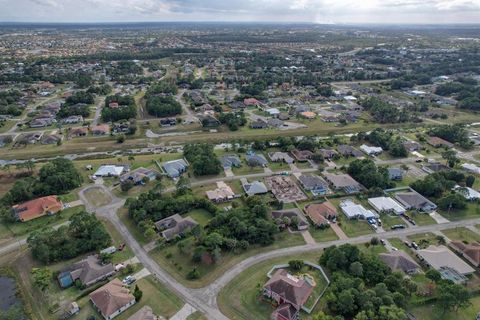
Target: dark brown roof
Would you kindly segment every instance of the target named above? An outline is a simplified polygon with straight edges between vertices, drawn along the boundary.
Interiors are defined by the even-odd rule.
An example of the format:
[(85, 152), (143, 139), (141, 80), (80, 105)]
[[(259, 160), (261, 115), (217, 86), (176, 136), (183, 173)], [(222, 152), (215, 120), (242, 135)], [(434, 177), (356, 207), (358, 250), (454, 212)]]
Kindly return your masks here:
[(280, 305), (273, 311), (271, 318), (273, 320), (288, 320), (295, 319), (295, 315), (299, 312), (290, 304), (285, 303)]
[(128, 289), (124, 287), (121, 281), (115, 278), (114, 280), (106, 284), (93, 292), (89, 295), (91, 300), (100, 311), (104, 317), (108, 317), (123, 307), (129, 304), (136, 298), (130, 293)]
[(459, 251), (469, 260), (476, 266), (480, 266), (480, 244), (476, 243), (468, 244), (466, 244), (460, 241), (452, 241), (450, 244), (453, 248)]
[(281, 297), (286, 301), (298, 306), (303, 306), (311, 294), (313, 290), (313, 286), (303, 279), (293, 277), (284, 269), (278, 269), (273, 275), (271, 279), (268, 280), (264, 287), (265, 288), (275, 293)]
[(305, 211), (310, 218), (316, 225), (320, 225), (326, 223), (328, 217), (338, 216), (337, 210), (335, 206), (327, 201), (323, 203), (316, 203), (310, 204), (305, 207)]
[(389, 253), (383, 253), (379, 255), (380, 259), (384, 262), (390, 267), (392, 271), (400, 270), (407, 273), (420, 269), (420, 266), (407, 254), (403, 251), (394, 251)]

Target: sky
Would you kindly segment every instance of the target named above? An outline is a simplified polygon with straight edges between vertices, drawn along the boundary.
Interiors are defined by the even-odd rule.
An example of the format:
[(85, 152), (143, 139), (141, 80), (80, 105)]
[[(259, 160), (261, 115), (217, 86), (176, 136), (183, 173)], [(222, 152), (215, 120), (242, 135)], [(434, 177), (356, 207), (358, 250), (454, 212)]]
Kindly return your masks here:
[(331, 23), (353, 24), (357, 23), (424, 24), (480, 23), (480, 0), (0, 0), (0, 21), (7, 22), (136, 22), (159, 21), (197, 21), (296, 22)]

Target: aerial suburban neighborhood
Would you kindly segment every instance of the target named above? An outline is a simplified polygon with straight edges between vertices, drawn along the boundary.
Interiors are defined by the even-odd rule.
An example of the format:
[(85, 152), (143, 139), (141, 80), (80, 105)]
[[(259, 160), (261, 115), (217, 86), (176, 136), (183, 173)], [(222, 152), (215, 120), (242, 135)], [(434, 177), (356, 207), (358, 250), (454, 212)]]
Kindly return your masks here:
[[(158, 23), (26, 24), (0, 22), (0, 320), (49, 319), (102, 320), (216, 319), (327, 320), (480, 320), (480, 26), (476, 25), (384, 25), (301, 23)], [(221, 15), (227, 2), (215, 9)], [(127, 0), (112, 6), (120, 10)]]

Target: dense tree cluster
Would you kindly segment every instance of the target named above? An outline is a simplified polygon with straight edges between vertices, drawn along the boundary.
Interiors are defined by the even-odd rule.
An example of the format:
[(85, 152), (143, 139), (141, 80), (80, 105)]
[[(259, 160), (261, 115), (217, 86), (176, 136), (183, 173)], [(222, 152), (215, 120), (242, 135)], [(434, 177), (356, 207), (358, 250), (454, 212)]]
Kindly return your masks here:
[(67, 98), (65, 103), (61, 107), (57, 115), (58, 118), (65, 118), (69, 116), (76, 115), (80, 115), (85, 118), (89, 116), (90, 112), (89, 105), (95, 103), (94, 94), (86, 91), (78, 91), (71, 96)]
[(0, 114), (5, 115), (19, 116), (22, 112), (22, 110), (18, 107), (17, 103), (18, 103), (22, 96), (21, 92), (17, 90), (7, 90), (9, 91), (4, 91), (0, 92)]
[(37, 178), (29, 177), (17, 180), (7, 194), (3, 197), (2, 202), (5, 204), (10, 205), (35, 198), (36, 197), (50, 195), (64, 194), (80, 186), (82, 182), (82, 177), (71, 161), (63, 158), (58, 158), (44, 165), (40, 170)]
[(213, 150), (213, 144), (203, 143), (201, 144), (188, 144), (184, 146), (183, 151), (185, 157), (189, 162), (193, 170), (194, 174), (198, 176), (209, 175), (214, 175), (219, 174), (222, 169), (220, 161), (215, 154)]
[(110, 85), (106, 84), (98, 86), (92, 86), (88, 88), (87, 92), (99, 95), (108, 95), (112, 91), (112, 87)]
[(107, 69), (107, 75), (111, 77), (113, 79), (111, 80), (121, 81), (133, 75), (139, 75), (143, 73), (143, 70), (141, 66), (132, 61), (120, 61), (115, 65)]
[(377, 167), (374, 162), (370, 159), (357, 159), (350, 163), (348, 168), (348, 172), (353, 178), (359, 182), (368, 189), (377, 188), (385, 189), (390, 188), (395, 185), (390, 181), (387, 168), (382, 167)]
[(361, 100), (360, 103), (371, 115), (376, 122), (381, 123), (400, 123), (410, 121), (410, 117), (409, 113), (401, 111), (395, 106), (383, 101), (376, 97), (369, 97), (369, 98)]
[(231, 131), (235, 131), (239, 129), (239, 127), (244, 126), (247, 122), (246, 116), (245, 116), (244, 112), (236, 112), (234, 113), (221, 113), (218, 118), (219, 120), (222, 124), (226, 124)]
[(442, 171), (436, 172), (427, 176), (422, 180), (417, 180), (410, 185), (414, 190), (427, 197), (433, 197), (438, 198), (442, 196), (445, 192), (449, 191), (457, 184), (465, 184), (466, 176), (461, 172), (454, 170)]
[(46, 264), (57, 261), (70, 259), (87, 252), (96, 251), (106, 248), (111, 244), (111, 239), (103, 224), (92, 214), (85, 212), (81, 212), (72, 216), (69, 220), (70, 222), (68, 226), (62, 226), (56, 230), (50, 227), (33, 232), (27, 239), (28, 245), (32, 252), (33, 257)]
[[(107, 122), (111, 121), (114, 122), (122, 120), (126, 120), (135, 118), (137, 114), (137, 110), (134, 98), (129, 95), (121, 96), (123, 95), (114, 95), (112, 96), (107, 96), (105, 100), (105, 106), (106, 107), (102, 108), (101, 115), (103, 121)], [(113, 102), (118, 103), (119, 107), (115, 108), (110, 108), (109, 104)]]
[(444, 125), (435, 127), (429, 130), (430, 135), (439, 137), (452, 143), (458, 143), (462, 147), (467, 149), (472, 147), (472, 143), (468, 137), (468, 133), (464, 126), (459, 124), (452, 125)]
[(160, 117), (165, 117), (177, 115), (182, 113), (182, 108), (180, 104), (173, 97), (169, 96), (149, 96), (146, 100), (146, 108), (148, 113), (153, 116)]
[(260, 98), (261, 98), (264, 91), (267, 87), (267, 85), (264, 81), (258, 80), (251, 83), (249, 84), (241, 87), (239, 92), (245, 95)]
[(373, 144), (373, 145), (381, 147), (384, 150), (389, 152), (392, 156), (397, 157), (405, 157), (409, 154), (403, 143), (403, 140), (399, 137), (395, 137), (393, 133), (385, 130), (381, 128), (376, 128), (368, 134), (359, 134), (358, 137), (367, 141)]
[[(328, 247), (320, 258), (320, 264), (326, 267), (332, 276), (330, 285), (325, 295), (328, 309), (331, 313), (350, 319), (354, 317), (356, 320), (371, 319), (407, 320), (405, 309), (408, 299), (417, 289), (416, 284), (399, 273), (392, 273), (389, 268), (376, 256), (361, 252), (356, 246), (346, 244), (339, 247)], [(382, 315), (389, 315), (383, 319)]]

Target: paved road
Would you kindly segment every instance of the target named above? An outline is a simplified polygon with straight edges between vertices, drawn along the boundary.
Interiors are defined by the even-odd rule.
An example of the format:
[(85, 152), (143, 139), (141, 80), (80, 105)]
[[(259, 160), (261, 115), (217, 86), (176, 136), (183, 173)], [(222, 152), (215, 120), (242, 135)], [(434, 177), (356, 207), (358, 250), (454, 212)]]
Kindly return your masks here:
[(175, 97), (176, 101), (179, 102), (186, 114), (186, 117), (184, 121), (187, 123), (194, 123), (199, 122), (199, 118), (195, 115), (193, 111), (183, 98), (183, 94), (187, 91), (183, 89), (178, 91), (178, 93)]

